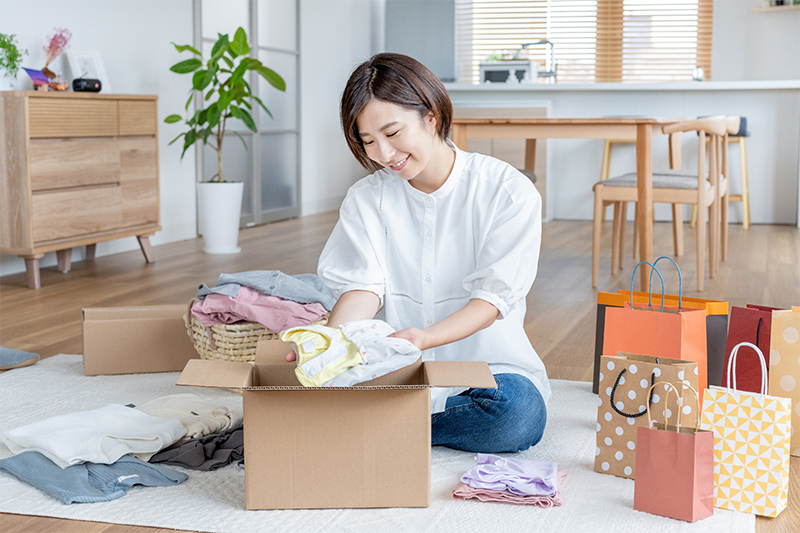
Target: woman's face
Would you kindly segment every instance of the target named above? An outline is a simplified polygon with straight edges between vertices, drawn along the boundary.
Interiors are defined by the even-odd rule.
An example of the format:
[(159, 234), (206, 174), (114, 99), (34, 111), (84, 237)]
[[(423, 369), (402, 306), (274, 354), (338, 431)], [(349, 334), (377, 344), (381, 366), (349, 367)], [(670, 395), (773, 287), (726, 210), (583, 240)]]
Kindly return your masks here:
[(419, 177), (424, 178), (427, 172), (437, 165), (430, 165), (436, 152), (436, 147), (442, 143), (436, 133), (436, 122), (432, 112), (421, 118), (418, 112), (389, 102), (373, 99), (362, 109), (356, 120), (356, 125), (366, 153), (369, 158), (384, 167), (390, 168), (401, 178), (409, 181)]

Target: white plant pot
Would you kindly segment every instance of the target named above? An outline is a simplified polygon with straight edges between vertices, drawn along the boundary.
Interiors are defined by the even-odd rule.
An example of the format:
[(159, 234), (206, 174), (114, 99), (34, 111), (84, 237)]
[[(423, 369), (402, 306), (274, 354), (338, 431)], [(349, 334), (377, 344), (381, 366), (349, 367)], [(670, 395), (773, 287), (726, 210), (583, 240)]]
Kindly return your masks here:
[(204, 252), (210, 254), (235, 254), (242, 251), (238, 244), (238, 239), (244, 182), (206, 183), (208, 182), (198, 183), (198, 204), (200, 227), (200, 231), (204, 239)]

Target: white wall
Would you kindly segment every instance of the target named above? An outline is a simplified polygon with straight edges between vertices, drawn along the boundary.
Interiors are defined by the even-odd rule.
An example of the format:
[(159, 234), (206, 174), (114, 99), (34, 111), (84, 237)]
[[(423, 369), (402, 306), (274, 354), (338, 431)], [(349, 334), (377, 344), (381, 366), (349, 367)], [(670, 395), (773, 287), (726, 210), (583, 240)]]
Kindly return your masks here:
[(763, 0), (715, 0), (713, 10), (712, 47), (712, 80), (719, 81), (800, 79), (800, 9), (750, 12), (762, 6)]
[(301, 0), (301, 48), (301, 182), (302, 214), (306, 215), (338, 208), (349, 186), (368, 173), (356, 161), (348, 149), (341, 130), (339, 116), (339, 98), (352, 69), (372, 55), (382, 39), (382, 32), (372, 32), (376, 9), (379, 15), (382, 6), (379, 0)]
[[(55, 27), (66, 28), (73, 33), (69, 48), (74, 51), (99, 50), (113, 93), (158, 95), (159, 133), (159, 163), (162, 230), (151, 239), (153, 245), (196, 237), (195, 182), (194, 154), (190, 150), (180, 162), (181, 145), (166, 146), (179, 131), (177, 127), (164, 124), (163, 119), (169, 114), (182, 112), (187, 92), (188, 81), (169, 71), (170, 66), (181, 59), (169, 41), (183, 44), (192, 42), (192, 0), (69, 0), (0, 0), (0, 32), (16, 34), (21, 47), (30, 51), (22, 66), (41, 69), (45, 62), (44, 43)], [(139, 248), (134, 237), (97, 244), (97, 255), (105, 255)], [(0, 259), (0, 275), (24, 270), (24, 261), (14, 256), (2, 255)], [(30, 89), (32, 84), (22, 70), (16, 81), (16, 89)], [(55, 253), (48, 253), (40, 263), (44, 266), (56, 265)], [(51, 70), (63, 69), (63, 56), (51, 64)], [(83, 259), (83, 249), (76, 249), (73, 257), (75, 261)]]

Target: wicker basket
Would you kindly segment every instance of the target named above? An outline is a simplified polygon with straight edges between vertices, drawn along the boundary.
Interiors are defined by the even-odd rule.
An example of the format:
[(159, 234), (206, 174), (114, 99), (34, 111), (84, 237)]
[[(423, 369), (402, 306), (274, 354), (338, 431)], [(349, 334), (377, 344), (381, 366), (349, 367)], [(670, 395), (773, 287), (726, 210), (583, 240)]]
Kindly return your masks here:
[[(207, 329), (191, 312), (191, 307), (199, 300), (193, 299), (189, 304), (188, 312), (184, 316), (188, 333), (196, 350), (202, 359), (221, 360), (243, 362), (253, 362), (255, 358), (256, 347), (260, 339), (272, 340), (279, 338), (279, 334), (260, 324), (248, 322), (235, 324), (216, 324)], [(327, 317), (324, 317), (320, 320), (312, 324), (323, 325), (327, 322)]]

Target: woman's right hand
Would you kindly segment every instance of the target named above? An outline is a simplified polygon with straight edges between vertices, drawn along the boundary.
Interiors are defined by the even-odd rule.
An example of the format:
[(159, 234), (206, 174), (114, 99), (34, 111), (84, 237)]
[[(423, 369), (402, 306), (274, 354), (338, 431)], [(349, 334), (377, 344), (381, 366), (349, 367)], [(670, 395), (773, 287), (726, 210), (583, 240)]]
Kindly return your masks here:
[(294, 350), (290, 350), (290, 351), (285, 357), (286, 361), (288, 362), (292, 362), (296, 360), (296, 352), (295, 354)]

